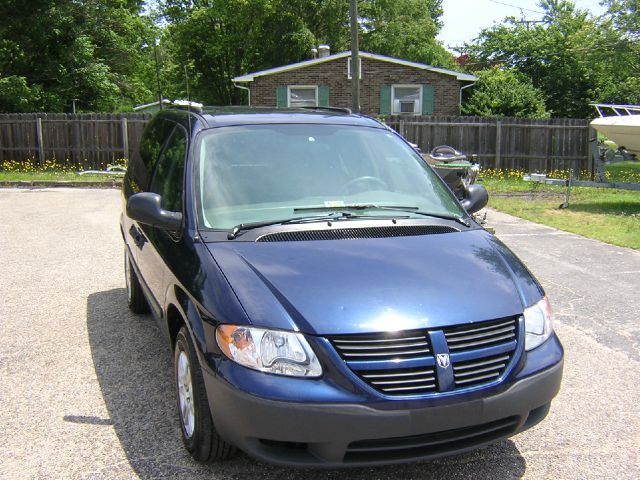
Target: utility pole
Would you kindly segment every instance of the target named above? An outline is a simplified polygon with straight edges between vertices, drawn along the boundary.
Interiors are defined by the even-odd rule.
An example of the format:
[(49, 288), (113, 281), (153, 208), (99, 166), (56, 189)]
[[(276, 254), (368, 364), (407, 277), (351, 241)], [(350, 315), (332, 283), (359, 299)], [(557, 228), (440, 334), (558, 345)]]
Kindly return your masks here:
[(360, 113), (360, 71), (359, 52), (358, 27), (357, 0), (350, 0), (350, 15), (351, 37), (351, 59), (352, 103), (352, 110), (356, 113)]
[(525, 25), (527, 30), (528, 30), (530, 29), (530, 25), (540, 24), (547, 23), (543, 20), (527, 20), (524, 13), (523, 9), (521, 7), (521, 19), (518, 23)]

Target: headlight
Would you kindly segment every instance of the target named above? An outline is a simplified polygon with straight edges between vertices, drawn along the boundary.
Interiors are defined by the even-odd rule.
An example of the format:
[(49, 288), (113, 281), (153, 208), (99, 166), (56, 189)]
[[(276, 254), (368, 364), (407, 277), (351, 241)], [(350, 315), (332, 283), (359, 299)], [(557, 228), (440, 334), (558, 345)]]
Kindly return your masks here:
[(544, 342), (551, 334), (553, 330), (553, 325), (550, 304), (545, 296), (540, 301), (524, 310), (525, 332), (526, 332), (525, 341), (525, 350), (532, 350)]
[(216, 331), (216, 340), (223, 353), (230, 359), (246, 367), (264, 372), (283, 375), (301, 377), (319, 377), (322, 373), (322, 369), (316, 356), (308, 343), (302, 334), (283, 331), (231, 325), (220, 325)]

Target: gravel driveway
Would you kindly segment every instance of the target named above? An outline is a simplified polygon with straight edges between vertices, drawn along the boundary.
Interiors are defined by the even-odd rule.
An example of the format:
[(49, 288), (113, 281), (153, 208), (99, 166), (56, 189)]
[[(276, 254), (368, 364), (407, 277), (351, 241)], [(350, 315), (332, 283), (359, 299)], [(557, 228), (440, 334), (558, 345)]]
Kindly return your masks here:
[(182, 448), (176, 416), (169, 349), (149, 316), (137, 317), (128, 312), (123, 285), (122, 244), (117, 224), (121, 201), (119, 190), (59, 189), (34, 190), (0, 189), (0, 430), (0, 478), (114, 478), (301, 479), (340, 478), (373, 480), (391, 478), (499, 479), (504, 478), (640, 478), (640, 334), (638, 306), (640, 295), (640, 252), (614, 247), (490, 211), (489, 219), (499, 235), (529, 266), (546, 288), (556, 312), (556, 328), (566, 348), (564, 385), (546, 421), (527, 432), (477, 452), (426, 463), (367, 469), (312, 471), (285, 469), (261, 463), (242, 455), (211, 467), (194, 463)]

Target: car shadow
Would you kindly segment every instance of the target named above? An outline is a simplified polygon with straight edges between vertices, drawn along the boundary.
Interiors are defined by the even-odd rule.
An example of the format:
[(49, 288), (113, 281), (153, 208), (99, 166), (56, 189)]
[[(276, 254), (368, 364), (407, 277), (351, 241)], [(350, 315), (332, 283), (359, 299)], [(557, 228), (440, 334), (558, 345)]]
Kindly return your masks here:
[[(526, 463), (514, 443), (509, 440), (500, 442), (481, 450), (429, 462), (344, 470), (303, 470), (279, 467), (257, 461), (241, 453), (230, 460), (211, 465), (202, 465), (192, 460), (182, 445), (175, 404), (176, 400), (172, 378), (172, 356), (165, 341), (151, 316), (136, 316), (127, 309), (125, 289), (120, 288), (91, 294), (87, 300), (87, 326), (91, 351), (96, 374), (109, 415), (108, 420), (68, 415), (66, 421), (104, 425), (112, 425), (131, 467), (141, 479), (170, 478), (207, 478), (228, 479), (257, 477), (264, 479), (310, 479), (345, 478), (354, 479), (389, 478), (393, 477), (405, 479), (446, 478), (450, 480), (469, 478), (479, 479), (520, 478), (525, 473)], [(106, 478), (110, 477), (109, 466), (102, 471)]]

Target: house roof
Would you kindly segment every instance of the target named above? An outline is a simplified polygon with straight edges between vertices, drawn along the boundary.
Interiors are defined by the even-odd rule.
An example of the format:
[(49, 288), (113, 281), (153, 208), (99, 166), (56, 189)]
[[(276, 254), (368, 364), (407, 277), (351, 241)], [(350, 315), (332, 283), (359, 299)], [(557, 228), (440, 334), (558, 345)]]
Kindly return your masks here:
[[(251, 73), (236, 77), (232, 79), (235, 82), (252, 82), (256, 77), (260, 77), (288, 71), (295, 70), (322, 63), (351, 56), (351, 51), (345, 51), (324, 57), (313, 59)], [(392, 57), (360, 51), (359, 57), (375, 60), (393, 63), (414, 68), (431, 71), (451, 76), (455, 76), (457, 80), (462, 81), (474, 82), (478, 80), (476, 76), (464, 73), (415, 62), (399, 59)]]

